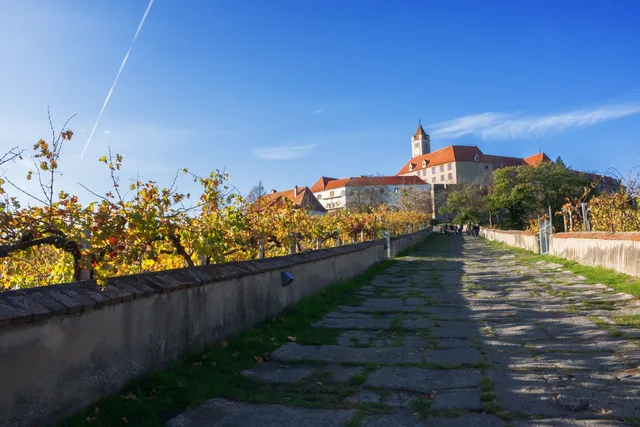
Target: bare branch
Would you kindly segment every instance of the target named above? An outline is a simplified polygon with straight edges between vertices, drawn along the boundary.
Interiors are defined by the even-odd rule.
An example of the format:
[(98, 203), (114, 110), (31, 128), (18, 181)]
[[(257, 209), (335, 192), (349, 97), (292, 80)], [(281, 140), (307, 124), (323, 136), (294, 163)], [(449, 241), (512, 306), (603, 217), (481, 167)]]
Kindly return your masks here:
[(16, 189), (29, 197), (45, 205), (47, 204), (46, 202), (39, 198), (29, 193), (17, 186), (10, 180), (5, 178), (5, 181), (8, 183)]

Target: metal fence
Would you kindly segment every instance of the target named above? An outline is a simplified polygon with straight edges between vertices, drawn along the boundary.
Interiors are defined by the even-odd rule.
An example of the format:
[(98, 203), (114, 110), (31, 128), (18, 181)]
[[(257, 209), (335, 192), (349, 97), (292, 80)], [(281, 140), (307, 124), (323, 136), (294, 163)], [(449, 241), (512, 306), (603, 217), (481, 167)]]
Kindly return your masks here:
[(538, 215), (539, 236), (540, 254), (549, 254), (550, 238), (553, 232), (552, 223), (552, 215), (551, 208), (549, 208), (549, 213), (548, 217), (542, 218)]

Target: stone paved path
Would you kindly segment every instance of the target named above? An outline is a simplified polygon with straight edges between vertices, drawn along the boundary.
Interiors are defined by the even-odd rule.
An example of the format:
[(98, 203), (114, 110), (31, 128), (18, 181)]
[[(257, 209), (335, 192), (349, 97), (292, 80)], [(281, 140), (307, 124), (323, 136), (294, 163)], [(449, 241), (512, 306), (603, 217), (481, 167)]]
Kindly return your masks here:
[(313, 346), (290, 342), (271, 353), (271, 360), (241, 374), (260, 382), (280, 387), (326, 387), (326, 393), (344, 393), (343, 404), (323, 406), (320, 393), (317, 408), (286, 405), (247, 404), (219, 398), (169, 421), (168, 427), (332, 426), (399, 427), (443, 426), (640, 426), (640, 348), (633, 343), (633, 337), (640, 338), (640, 330), (604, 330), (591, 320), (607, 321), (611, 313), (640, 314), (638, 301), (599, 285), (587, 285), (584, 279), (549, 263), (529, 265), (520, 262), (509, 252), (468, 236), (434, 236), (422, 248), (393, 266), (359, 291), (364, 298), (360, 306), (342, 306), (314, 326), (337, 331), (338, 337), (334, 345)]

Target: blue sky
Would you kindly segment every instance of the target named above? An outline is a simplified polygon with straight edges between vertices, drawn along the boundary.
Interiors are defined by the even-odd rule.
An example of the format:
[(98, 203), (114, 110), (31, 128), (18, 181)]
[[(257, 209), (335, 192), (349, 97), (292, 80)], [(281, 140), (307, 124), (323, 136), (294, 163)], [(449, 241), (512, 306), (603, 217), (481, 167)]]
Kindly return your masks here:
[[(541, 149), (575, 168), (599, 171), (614, 167), (624, 173), (640, 163), (640, 4), (635, 1), (492, 1), (453, 1), (223, 0), (155, 0), (83, 159), (79, 157), (148, 4), (148, 0), (6, 0), (0, 3), (0, 55), (3, 59), (0, 69), (0, 147), (30, 146), (40, 138), (49, 138), (46, 109), (49, 104), (56, 125), (77, 112), (71, 124), (76, 136), (64, 151), (60, 185), (90, 199), (76, 181), (102, 192), (108, 184), (108, 173), (95, 162), (109, 147), (125, 155), (125, 180), (137, 175), (169, 185), (176, 169), (187, 167), (200, 174), (224, 167), (242, 192), (261, 179), (269, 190), (312, 184), (321, 175), (340, 177), (372, 173), (395, 174), (410, 157), (410, 141), (419, 117), (432, 135), (432, 149), (454, 144), (478, 145), (485, 153), (527, 157)], [(25, 173), (29, 164), (12, 165), (9, 175)]]

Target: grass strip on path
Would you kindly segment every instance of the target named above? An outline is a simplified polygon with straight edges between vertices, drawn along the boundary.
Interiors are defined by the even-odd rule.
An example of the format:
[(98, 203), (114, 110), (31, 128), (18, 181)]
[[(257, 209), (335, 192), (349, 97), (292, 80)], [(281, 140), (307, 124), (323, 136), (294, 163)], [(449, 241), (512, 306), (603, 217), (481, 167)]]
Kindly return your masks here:
[(341, 305), (357, 305), (364, 299), (355, 293), (362, 286), (370, 283), (374, 277), (394, 264), (396, 260), (387, 260), (374, 265), (358, 277), (332, 285), (302, 300), (294, 306), (287, 308), (277, 316), (203, 351), (172, 363), (167, 369), (134, 381), (121, 392), (104, 398), (86, 410), (57, 425), (64, 427), (77, 427), (82, 426), (111, 427), (118, 426), (155, 427), (162, 426), (171, 418), (189, 408), (196, 407), (215, 396), (250, 402), (277, 403), (316, 407), (339, 407), (346, 396), (354, 392), (353, 387), (325, 384), (320, 381), (307, 385), (307, 389), (290, 390), (285, 386), (264, 385), (240, 375), (240, 371), (251, 368), (269, 358), (270, 352), (290, 341), (306, 344), (335, 344), (339, 332), (316, 328), (310, 326)]
[(518, 260), (531, 264), (542, 261), (559, 264), (571, 271), (586, 278), (588, 283), (594, 284), (599, 283), (604, 284), (617, 291), (627, 293), (640, 298), (640, 278), (635, 277), (621, 273), (609, 268), (586, 266), (577, 262), (549, 255), (540, 255), (524, 249), (515, 248), (503, 243), (482, 238), (487, 242), (496, 247), (508, 250), (516, 254)]

